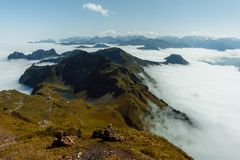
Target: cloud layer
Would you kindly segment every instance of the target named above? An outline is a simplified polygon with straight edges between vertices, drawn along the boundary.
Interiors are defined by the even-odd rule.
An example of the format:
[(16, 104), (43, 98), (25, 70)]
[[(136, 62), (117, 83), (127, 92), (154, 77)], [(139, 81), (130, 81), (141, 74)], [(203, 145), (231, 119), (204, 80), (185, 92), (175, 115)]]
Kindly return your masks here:
[(240, 142), (240, 131), (239, 127), (240, 117), (239, 119), (240, 111), (239, 105), (240, 85), (239, 87), (240, 75), (239, 68), (232, 66), (209, 65), (202, 60), (207, 60), (218, 61), (219, 58), (226, 57), (239, 58), (240, 54), (239, 50), (220, 52), (212, 50), (202, 49), (167, 49), (159, 51), (145, 51), (143, 52), (128, 48), (128, 53), (129, 52), (139, 57), (150, 60), (157, 60), (161, 61), (165, 57), (173, 53), (181, 54), (186, 60), (190, 62), (189, 66), (171, 65), (154, 66), (152, 67), (146, 68), (146, 72), (150, 74), (154, 79), (156, 83), (146, 82), (151, 91), (160, 98), (165, 100), (171, 106), (185, 113), (187, 113), (195, 123), (195, 127), (190, 127), (180, 121), (172, 119), (159, 112), (157, 107), (153, 105), (151, 109), (151, 117), (146, 120), (151, 127), (150, 131), (158, 135), (163, 136), (176, 145), (180, 147), (195, 159), (212, 160), (226, 160), (224, 159), (238, 160), (240, 156), (239, 150)]
[(51, 44), (36, 44), (38, 45), (28, 43), (26, 44), (17, 44), (13, 46), (11, 45), (4, 45), (0, 44), (0, 91), (5, 90), (14, 89), (24, 93), (30, 94), (32, 89), (28, 87), (22, 85), (18, 83), (18, 81), (20, 77), (24, 72), (24, 71), (32, 65), (32, 63), (36, 62), (37, 61), (18, 60), (14, 60), (8, 61), (6, 58), (9, 54), (15, 52), (13, 51), (18, 51), (26, 53), (30, 53), (38, 49), (46, 49), (55, 48), (58, 53), (62, 53), (66, 51), (73, 50), (74, 48), (75, 47), (67, 46), (63, 46)]
[(99, 13), (104, 16), (109, 16), (109, 10), (106, 9), (101, 6), (102, 5), (91, 3), (86, 3), (85, 5), (84, 3), (82, 7), (85, 9), (87, 9), (91, 11)]

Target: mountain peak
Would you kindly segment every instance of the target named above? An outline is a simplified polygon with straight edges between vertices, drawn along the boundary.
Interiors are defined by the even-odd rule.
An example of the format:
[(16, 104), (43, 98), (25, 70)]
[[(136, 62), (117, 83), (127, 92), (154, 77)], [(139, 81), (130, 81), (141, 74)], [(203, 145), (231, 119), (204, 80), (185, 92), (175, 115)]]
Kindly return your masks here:
[(167, 60), (163, 63), (166, 64), (176, 64), (187, 65), (190, 63), (186, 61), (181, 55), (176, 54), (172, 54), (164, 59)]

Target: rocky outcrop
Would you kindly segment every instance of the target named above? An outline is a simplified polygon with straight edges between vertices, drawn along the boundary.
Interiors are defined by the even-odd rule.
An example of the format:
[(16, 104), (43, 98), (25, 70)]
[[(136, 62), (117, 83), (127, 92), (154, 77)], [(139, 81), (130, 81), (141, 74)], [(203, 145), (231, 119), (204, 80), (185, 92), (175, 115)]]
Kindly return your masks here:
[(56, 139), (54, 140), (52, 144), (49, 148), (65, 147), (71, 146), (75, 145), (75, 143), (69, 136), (65, 136), (63, 135), (63, 131), (57, 131), (55, 135)]
[(109, 124), (106, 128), (102, 130), (98, 130), (94, 131), (91, 138), (93, 139), (98, 138), (102, 139), (103, 141), (116, 142), (123, 142), (124, 140), (124, 138), (118, 134), (116, 132), (113, 128), (112, 124)]
[(15, 52), (13, 53), (8, 56), (8, 60), (15, 59), (26, 59), (27, 58), (25, 54), (20, 52)]
[(163, 64), (176, 64), (187, 65), (190, 63), (184, 59), (181, 55), (173, 54), (172, 54), (164, 59), (167, 61), (163, 62)]
[(24, 75), (20, 77), (19, 82), (23, 84), (27, 85), (33, 88), (37, 87), (38, 84), (42, 82), (46, 81), (50, 78), (54, 76), (54, 73), (51, 66), (38, 66), (32, 65), (30, 68), (25, 71)]
[(24, 53), (19, 52), (15, 52), (9, 55), (8, 58), (9, 60), (14, 59), (22, 59), (35, 60), (39, 60), (47, 58), (55, 57), (59, 56), (54, 49), (49, 49), (51, 50), (39, 50), (32, 52), (32, 54), (25, 55)]

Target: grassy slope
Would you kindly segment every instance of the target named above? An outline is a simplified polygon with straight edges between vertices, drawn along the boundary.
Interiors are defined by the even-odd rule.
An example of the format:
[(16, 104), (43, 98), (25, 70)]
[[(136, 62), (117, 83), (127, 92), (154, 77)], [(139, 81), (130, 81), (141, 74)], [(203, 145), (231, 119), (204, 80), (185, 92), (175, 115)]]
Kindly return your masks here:
[[(47, 87), (44, 87), (45, 91), (41, 93), (46, 96), (34, 95), (30, 96), (14, 91), (0, 92), (0, 158), (6, 159), (10, 157), (12, 159), (60, 159), (64, 155), (74, 155), (81, 151), (85, 150), (88, 146), (99, 144), (98, 140), (91, 140), (90, 138), (93, 131), (100, 128), (104, 128), (107, 124), (112, 123), (118, 133), (127, 139), (121, 143), (117, 142), (111, 143), (106, 142), (102, 143), (105, 146), (109, 146), (113, 148), (121, 148), (130, 152), (138, 159), (145, 159), (149, 158), (160, 159), (191, 159), (182, 151), (168, 142), (163, 138), (154, 136), (145, 132), (136, 130), (128, 127), (121, 114), (126, 111), (119, 112), (119, 109), (127, 109), (130, 107), (122, 107), (127, 104), (131, 104), (130, 101), (135, 97), (129, 98), (133, 95), (126, 95), (115, 100), (117, 101), (104, 102), (96, 104), (92, 104), (88, 103), (82, 99), (76, 99), (70, 100), (66, 99)], [(84, 136), (80, 139), (73, 137), (76, 143), (73, 147), (50, 149), (45, 149), (50, 145), (54, 138), (46, 129), (48, 127), (55, 129), (80, 128)], [(15, 111), (31, 121), (30, 123), (20, 119), (11, 115), (11, 111)], [(48, 121), (47, 125), (43, 126), (39, 125), (39, 121), (43, 119)], [(47, 96), (51, 96), (54, 100), (48, 100)]]

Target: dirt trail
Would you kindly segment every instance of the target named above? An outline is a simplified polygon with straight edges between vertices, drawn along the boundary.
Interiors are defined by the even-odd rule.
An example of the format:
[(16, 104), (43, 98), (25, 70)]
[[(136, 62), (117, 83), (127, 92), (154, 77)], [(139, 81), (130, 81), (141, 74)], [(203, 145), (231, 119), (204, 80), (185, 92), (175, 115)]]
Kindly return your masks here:
[(99, 144), (90, 145), (88, 148), (83, 151), (78, 153), (77, 155), (71, 157), (67, 157), (66, 160), (92, 160), (101, 159), (112, 158), (116, 158), (122, 160), (131, 160), (138, 159), (140, 158), (129, 151), (123, 149), (117, 148), (113, 148), (105, 144), (103, 144), (99, 143)]

